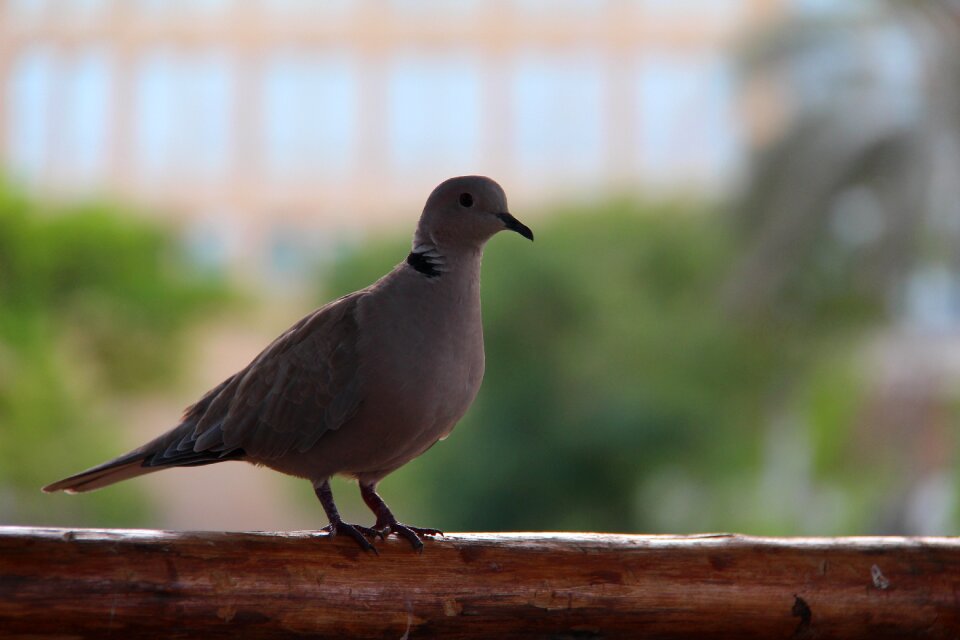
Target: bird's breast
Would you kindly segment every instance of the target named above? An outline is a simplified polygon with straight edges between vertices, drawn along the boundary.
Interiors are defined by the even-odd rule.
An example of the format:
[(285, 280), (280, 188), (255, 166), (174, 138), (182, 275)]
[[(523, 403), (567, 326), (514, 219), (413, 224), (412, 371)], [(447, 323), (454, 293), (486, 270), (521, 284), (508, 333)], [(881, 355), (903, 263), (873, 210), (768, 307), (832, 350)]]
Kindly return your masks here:
[(407, 297), (397, 296), (382, 304), (367, 309), (368, 317), (361, 317), (361, 326), (368, 325), (372, 330), (361, 344), (368, 367), (364, 374), (368, 402), (378, 404), (401, 429), (447, 429), (462, 416), (475, 397), (483, 377), (484, 355), (478, 293), (462, 290), (458, 296), (447, 296), (432, 283), (421, 293), (414, 289)]

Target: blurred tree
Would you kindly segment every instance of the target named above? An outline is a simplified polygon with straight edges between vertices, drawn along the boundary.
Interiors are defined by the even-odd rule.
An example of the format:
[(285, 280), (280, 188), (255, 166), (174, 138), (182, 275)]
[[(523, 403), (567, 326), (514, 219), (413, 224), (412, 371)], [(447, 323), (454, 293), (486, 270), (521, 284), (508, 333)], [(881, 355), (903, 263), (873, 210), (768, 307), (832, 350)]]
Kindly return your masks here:
[(50, 513), (71, 513), (70, 520), (79, 524), (105, 519), (118, 523), (135, 523), (142, 507), (134, 486), (122, 487), (105, 498), (95, 494), (83, 502), (52, 495), (38, 500), (40, 486), (79, 468), (77, 460), (95, 459), (116, 448), (106, 442), (110, 432), (104, 402), (106, 398), (171, 380), (179, 361), (178, 341), (185, 327), (201, 313), (229, 299), (223, 284), (210, 278), (200, 279), (179, 261), (171, 232), (108, 205), (47, 206), (0, 182), (0, 435), (0, 521), (40, 524), (51, 520)]

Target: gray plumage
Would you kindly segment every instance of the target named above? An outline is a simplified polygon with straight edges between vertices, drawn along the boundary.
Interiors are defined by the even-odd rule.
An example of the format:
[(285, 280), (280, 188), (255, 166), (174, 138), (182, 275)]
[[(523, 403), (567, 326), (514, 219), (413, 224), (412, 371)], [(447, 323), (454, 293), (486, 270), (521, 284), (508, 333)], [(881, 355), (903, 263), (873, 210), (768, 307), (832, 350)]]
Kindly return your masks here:
[[(448, 435), (476, 397), (483, 376), (484, 357), (479, 288), (481, 256), (486, 241), (500, 230), (511, 229), (532, 240), (532, 232), (509, 214), (503, 189), (488, 177), (470, 176), (449, 179), (434, 190), (423, 209), (409, 257), (371, 286), (334, 301), (304, 317), (273, 342), (244, 369), (231, 376), (186, 410), (179, 426), (123, 456), (45, 487), (44, 491), (84, 492), (165, 468), (202, 465), (240, 459), (311, 480), (329, 518), (331, 533), (349, 534), (364, 548), (373, 549), (365, 537), (397, 532), (421, 549), (419, 535), (440, 533), (399, 524), (375, 491), (377, 482)], [(327, 480), (336, 473), (357, 478), (365, 501), (378, 517), (372, 529), (341, 522)]]

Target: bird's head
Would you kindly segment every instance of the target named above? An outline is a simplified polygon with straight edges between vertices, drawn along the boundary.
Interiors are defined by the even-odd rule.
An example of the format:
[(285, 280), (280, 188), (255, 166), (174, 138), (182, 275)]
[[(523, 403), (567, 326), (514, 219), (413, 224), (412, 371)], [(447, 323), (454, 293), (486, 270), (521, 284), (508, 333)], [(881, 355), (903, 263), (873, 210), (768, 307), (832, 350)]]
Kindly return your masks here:
[(501, 230), (512, 230), (533, 241), (533, 232), (509, 213), (506, 196), (499, 184), (489, 178), (481, 176), (463, 176), (448, 179), (435, 188), (427, 200), (419, 223), (415, 240), (427, 241), (437, 245), (452, 246), (481, 247), (488, 239)]

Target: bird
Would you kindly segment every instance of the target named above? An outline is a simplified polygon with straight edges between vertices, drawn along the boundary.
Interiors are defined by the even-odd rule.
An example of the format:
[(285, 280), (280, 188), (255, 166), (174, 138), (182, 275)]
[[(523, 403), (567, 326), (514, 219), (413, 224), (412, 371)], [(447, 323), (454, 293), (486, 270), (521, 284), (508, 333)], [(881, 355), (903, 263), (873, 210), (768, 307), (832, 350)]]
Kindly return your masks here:
[[(149, 442), (114, 459), (44, 487), (45, 492), (81, 493), (164, 469), (243, 461), (309, 480), (330, 524), (323, 529), (331, 536), (351, 537), (363, 550), (377, 552), (371, 541), (392, 534), (407, 540), (415, 550), (423, 551), (422, 536), (443, 535), (439, 530), (401, 524), (377, 492), (379, 481), (448, 436), (473, 402), (480, 389), (485, 363), (480, 297), (480, 271), (484, 244), (497, 233), (508, 229), (532, 241), (534, 232), (510, 213), (501, 185), (486, 176), (461, 176), (445, 180), (430, 193), (417, 224), (410, 253), (388, 273), (369, 286), (332, 301), (302, 318), (265, 348), (248, 365), (213, 388), (185, 410), (178, 425)], [(333, 475), (356, 479), (364, 502), (377, 518), (371, 528), (345, 522), (339, 515), (329, 483)]]

